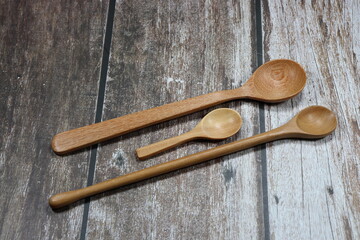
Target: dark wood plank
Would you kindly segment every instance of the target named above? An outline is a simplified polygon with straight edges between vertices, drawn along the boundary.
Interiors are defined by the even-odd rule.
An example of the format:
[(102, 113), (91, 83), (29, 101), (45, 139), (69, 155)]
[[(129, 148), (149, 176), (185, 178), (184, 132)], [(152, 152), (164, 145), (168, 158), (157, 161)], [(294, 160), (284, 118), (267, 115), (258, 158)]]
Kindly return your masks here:
[(0, 1), (0, 12), (0, 132), (0, 239), (71, 239), (80, 237), (83, 210), (82, 206), (56, 213), (51, 210), (47, 203), (49, 196), (55, 193), (85, 186), (87, 180), (89, 150), (65, 157), (58, 157), (50, 150), (50, 140), (55, 133), (94, 122), (94, 117), (102, 49), (103, 36), (108, 2), (99, 1), (88, 3), (81, 1)]
[(333, 110), (338, 115), (338, 127), (333, 135), (317, 141), (283, 141), (267, 145), (268, 168), (270, 225), (272, 239), (360, 239), (360, 176), (359, 171), (360, 157), (359, 105), (360, 101), (359, 66), (360, 6), (358, 2), (328, 1), (297, 1), (290, 4), (286, 1), (277, 0), (275, 1), (263, 1), (264, 13), (264, 28), (265, 60), (277, 58), (291, 58), (302, 64), (307, 71), (308, 82), (302, 94), (290, 101), (274, 106), (266, 106), (267, 129), (278, 126), (286, 121), (298, 111), (310, 105), (323, 105)]
[[(117, 3), (116, 8), (110, 65), (106, 88), (104, 111), (104, 120), (194, 96), (219, 90), (240, 87), (254, 71), (255, 59), (253, 9), (248, 1), (219, 1), (213, 2), (199, 1), (122, 1)], [(87, 236), (91, 239), (105, 238), (136, 239), (237, 239), (239, 235), (248, 238), (260, 238), (263, 230), (262, 211), (261, 175), (258, 152), (254, 149), (246, 151), (150, 180), (92, 198), (90, 206), (88, 231)], [(204, 141), (189, 143), (144, 162), (139, 162), (134, 155), (136, 148), (185, 132), (193, 128), (210, 109), (148, 128), (123, 136), (99, 147), (95, 183), (158, 163), (170, 160), (216, 146), (223, 143), (259, 133), (258, 108), (257, 102), (237, 102), (220, 105), (238, 110), (244, 119), (243, 128), (239, 134), (226, 141), (209, 143)]]

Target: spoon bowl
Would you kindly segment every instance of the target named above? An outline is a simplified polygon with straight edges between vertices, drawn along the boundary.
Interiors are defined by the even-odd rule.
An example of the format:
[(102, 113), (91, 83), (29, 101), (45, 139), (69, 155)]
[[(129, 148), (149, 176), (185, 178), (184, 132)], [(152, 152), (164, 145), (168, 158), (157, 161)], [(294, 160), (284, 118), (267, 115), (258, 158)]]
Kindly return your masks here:
[(309, 138), (320, 138), (325, 136), (329, 134), (334, 131), (337, 125), (337, 121), (335, 113), (328, 109), (324, 107), (320, 106), (311, 106), (299, 112), (295, 118), (296, 124), (299, 129), (308, 135)]
[(228, 138), (236, 133), (240, 130), (242, 123), (241, 117), (238, 112), (227, 108), (220, 108), (212, 111), (203, 118), (197, 127), (201, 128), (201, 130), (204, 134), (204, 137), (208, 139), (213, 139), (215, 140)]
[(273, 60), (266, 63), (259, 67), (253, 74), (251, 78), (247, 83), (251, 88), (251, 94), (250, 98), (267, 102), (278, 102), (283, 101), (289, 99), (293, 97), (302, 91), (306, 83), (306, 74), (303, 68), (297, 63), (291, 60), (285, 59), (280, 59), (276, 60)]

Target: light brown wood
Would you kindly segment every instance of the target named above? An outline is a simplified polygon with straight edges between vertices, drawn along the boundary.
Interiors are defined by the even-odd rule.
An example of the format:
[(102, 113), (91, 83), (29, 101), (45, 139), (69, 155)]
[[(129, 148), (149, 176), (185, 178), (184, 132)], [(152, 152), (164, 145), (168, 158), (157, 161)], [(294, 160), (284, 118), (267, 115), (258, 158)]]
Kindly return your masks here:
[(205, 116), (195, 127), (195, 128), (188, 132), (175, 137), (171, 138), (161, 141), (136, 149), (137, 156), (140, 160), (144, 160), (148, 158), (164, 151), (172, 148), (188, 141), (196, 139), (200, 139), (219, 140), (227, 138), (235, 134), (240, 130), (242, 123), (242, 119), (239, 113), (231, 109), (227, 108), (221, 108), (212, 111)]
[(172, 103), (109, 120), (94, 124), (75, 129), (55, 135), (52, 141), (52, 149), (58, 154), (65, 154), (81, 148), (113, 138), (148, 126), (168, 120), (191, 113), (225, 102), (237, 99), (250, 99), (267, 102), (277, 102), (289, 99), (301, 92), (305, 85), (306, 81), (306, 74), (302, 67), (297, 63), (291, 60), (283, 59), (278, 59), (267, 62), (258, 68), (247, 82), (241, 87), (237, 89), (219, 91)]
[(208, 150), (201, 152), (168, 162), (160, 164), (122, 176), (96, 184), (92, 186), (55, 195), (49, 199), (50, 206), (55, 209), (63, 207), (82, 199), (96, 194), (133, 183), (174, 171), (183, 168), (239, 151), (264, 143), (286, 138), (291, 138), (314, 139), (321, 138), (329, 134), (336, 129), (337, 122), (335, 114), (330, 110), (321, 106), (312, 106), (303, 110), (299, 113), (287, 123), (282, 126), (267, 132), (260, 134), (241, 140), (230, 143)]

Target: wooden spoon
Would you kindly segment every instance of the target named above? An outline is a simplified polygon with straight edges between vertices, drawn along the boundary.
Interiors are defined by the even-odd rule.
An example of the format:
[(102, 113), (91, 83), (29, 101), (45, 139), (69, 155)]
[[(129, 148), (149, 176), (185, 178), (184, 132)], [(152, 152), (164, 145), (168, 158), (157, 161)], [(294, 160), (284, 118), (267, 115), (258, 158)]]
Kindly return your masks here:
[(238, 99), (252, 99), (267, 102), (278, 102), (286, 100), (295, 96), (304, 88), (306, 81), (306, 74), (302, 67), (297, 63), (293, 61), (284, 59), (270, 61), (259, 67), (242, 87), (236, 89), (220, 91), (199, 96), (181, 101), (142, 111), (83, 127), (57, 134), (52, 140), (52, 149), (58, 154), (63, 154), (107, 140), (145, 127), (188, 114), (228, 101)]
[(242, 119), (238, 112), (227, 108), (221, 108), (212, 111), (205, 116), (194, 129), (188, 132), (178, 136), (171, 138), (137, 149), (136, 153), (139, 159), (142, 160), (152, 156), (176, 146), (194, 139), (203, 139), (218, 140), (227, 138), (233, 135), (239, 131), (241, 127), (242, 123)]
[(334, 131), (337, 124), (337, 120), (335, 114), (330, 110), (324, 107), (318, 106), (312, 106), (303, 110), (287, 123), (282, 126), (267, 132), (262, 133), (248, 138), (223, 145), (201, 152), (187, 156), (168, 162), (160, 164), (131, 173), (84, 188), (55, 195), (49, 199), (50, 206), (55, 209), (62, 207), (87, 197), (106, 191), (160, 175), (209, 160), (252, 147), (261, 144), (276, 140), (290, 138), (316, 139), (324, 137)]

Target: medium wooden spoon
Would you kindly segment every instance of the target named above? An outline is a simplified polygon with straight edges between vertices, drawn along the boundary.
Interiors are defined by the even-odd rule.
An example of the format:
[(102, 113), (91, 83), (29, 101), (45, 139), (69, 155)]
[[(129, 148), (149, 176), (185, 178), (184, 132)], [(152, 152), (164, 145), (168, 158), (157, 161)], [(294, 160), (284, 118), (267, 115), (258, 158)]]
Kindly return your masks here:
[(199, 123), (195, 128), (188, 132), (175, 137), (151, 144), (136, 150), (136, 153), (139, 159), (142, 160), (152, 156), (176, 146), (194, 139), (203, 139), (218, 140), (227, 138), (233, 135), (239, 131), (241, 127), (242, 123), (242, 119), (238, 112), (227, 108), (221, 108), (212, 111), (205, 116)]
[(199, 96), (181, 101), (142, 111), (83, 127), (57, 134), (52, 140), (52, 149), (58, 154), (65, 154), (81, 148), (89, 146), (157, 123), (158, 123), (201, 110), (228, 101), (238, 99), (252, 99), (265, 102), (278, 102), (286, 100), (295, 96), (304, 88), (306, 81), (306, 74), (302, 67), (297, 63), (293, 61), (284, 59), (270, 61), (259, 67), (242, 87), (236, 89), (220, 91)]
[(290, 138), (316, 139), (324, 137), (334, 131), (337, 125), (337, 120), (335, 114), (330, 110), (324, 107), (318, 106), (311, 106), (301, 111), (292, 119), (284, 125), (275, 129), (248, 138), (223, 145), (201, 152), (187, 156), (168, 162), (160, 164), (131, 173), (84, 188), (55, 195), (49, 199), (50, 206), (55, 209), (68, 205), (79, 200), (99, 193), (117, 188), (126, 185), (150, 178), (196, 164), (242, 150), (261, 144), (276, 140)]

